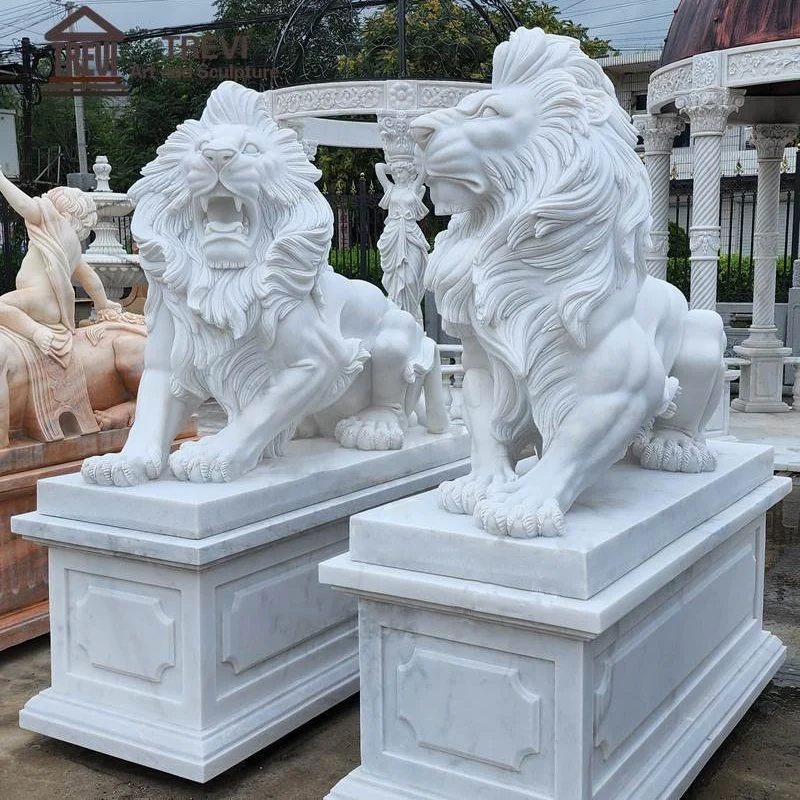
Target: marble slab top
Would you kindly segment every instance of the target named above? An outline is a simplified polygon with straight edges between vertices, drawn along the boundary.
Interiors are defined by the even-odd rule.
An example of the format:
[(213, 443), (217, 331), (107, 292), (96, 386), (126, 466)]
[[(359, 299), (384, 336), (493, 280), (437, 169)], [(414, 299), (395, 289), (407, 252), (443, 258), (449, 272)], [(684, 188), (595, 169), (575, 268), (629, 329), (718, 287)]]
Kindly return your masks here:
[(255, 522), (267, 520), (308, 506), (463, 459), (469, 455), (469, 438), (464, 428), (456, 427), (446, 434), (433, 435), (418, 426), (406, 433), (406, 443), (402, 450), (371, 452), (343, 448), (334, 441), (325, 439), (304, 439), (290, 442), (285, 457), (262, 462), (255, 470), (230, 483), (194, 484), (167, 477), (132, 487), (104, 487), (86, 483), (78, 473), (39, 481), (37, 492), (37, 513), (45, 516), (193, 539), (201, 539)]
[(522, 539), (495, 536), (481, 530), (469, 516), (451, 514), (438, 507), (435, 490), (361, 513), (351, 519), (350, 556), (353, 562), (410, 570), (587, 600), (707, 519), (721, 512), (773, 477), (773, 450), (766, 446), (714, 441), (719, 465), (714, 473), (679, 474), (645, 470), (636, 464), (620, 462), (580, 497), (566, 516), (567, 532), (563, 537)]

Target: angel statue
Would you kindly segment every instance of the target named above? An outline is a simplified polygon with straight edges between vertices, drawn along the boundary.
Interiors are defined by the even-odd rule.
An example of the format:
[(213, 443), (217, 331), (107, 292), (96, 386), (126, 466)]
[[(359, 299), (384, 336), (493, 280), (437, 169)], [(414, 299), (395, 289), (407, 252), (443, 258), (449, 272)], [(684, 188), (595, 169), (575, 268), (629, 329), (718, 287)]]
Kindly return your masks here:
[(0, 191), (12, 208), (24, 218), (29, 238), (29, 246), (16, 278), (16, 289), (0, 296), (0, 327), (5, 328), (33, 342), (39, 350), (65, 368), (69, 365), (75, 327), (75, 298), (73, 279), (83, 287), (93, 302), (100, 320), (114, 318), (121, 313), (121, 305), (109, 300), (99, 277), (83, 258), (81, 244), (98, 220), (94, 201), (79, 189), (58, 186), (40, 197), (30, 197), (13, 183), (0, 170)]
[(424, 189), (422, 176), (415, 166), (413, 160), (397, 160), (390, 165), (377, 163), (374, 169), (385, 193), (379, 205), (388, 211), (383, 231), (377, 243), (380, 255), (383, 274), (382, 283), (389, 296), (400, 308), (409, 313), (421, 324), (422, 320), (420, 305), (424, 291), (424, 275), (429, 249), (428, 243), (417, 222), (427, 214), (428, 210), (422, 200)]

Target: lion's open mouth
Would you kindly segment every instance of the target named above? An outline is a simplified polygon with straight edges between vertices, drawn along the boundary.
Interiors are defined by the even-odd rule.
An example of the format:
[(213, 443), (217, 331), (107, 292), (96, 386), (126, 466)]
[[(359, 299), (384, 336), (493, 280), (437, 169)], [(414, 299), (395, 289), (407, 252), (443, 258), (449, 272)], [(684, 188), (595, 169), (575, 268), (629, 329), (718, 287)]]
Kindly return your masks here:
[(210, 266), (217, 268), (238, 268), (244, 266), (251, 258), (250, 248), (254, 231), (255, 209), (245, 200), (238, 196), (227, 194), (208, 194), (198, 198), (202, 214), (200, 220), (203, 232), (203, 247)]

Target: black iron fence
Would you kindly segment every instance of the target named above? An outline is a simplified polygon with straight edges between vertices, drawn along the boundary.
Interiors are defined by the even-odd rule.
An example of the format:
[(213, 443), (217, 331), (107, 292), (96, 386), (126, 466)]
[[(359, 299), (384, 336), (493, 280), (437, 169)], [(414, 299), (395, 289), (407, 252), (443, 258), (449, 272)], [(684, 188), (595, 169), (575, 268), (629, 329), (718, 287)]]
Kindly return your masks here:
[[(334, 231), (330, 259), (336, 271), (349, 277), (358, 278), (380, 285), (381, 273), (377, 242), (382, 231), (386, 213), (380, 206), (382, 192), (376, 182), (363, 175), (349, 181), (338, 181), (335, 186), (322, 185), (322, 189), (334, 212)], [(757, 185), (755, 177), (723, 178), (721, 185), (720, 224), (722, 229), (718, 279), (718, 302), (748, 302), (752, 300), (755, 215)], [(688, 296), (690, 269), (689, 226), (692, 204), (692, 181), (672, 181), (671, 190), (668, 279)], [(27, 238), (23, 222), (0, 195), (0, 292), (13, 290), (15, 276), (27, 247)], [(779, 250), (777, 268), (776, 302), (786, 302), (792, 278), (792, 234), (795, 197), (794, 176), (784, 175), (782, 181), (779, 220)], [(447, 218), (436, 217), (431, 211), (420, 223), (430, 243), (446, 225)], [(118, 219), (120, 240), (130, 253), (133, 248), (129, 216)]]
[(27, 248), (27, 236), (24, 223), (21, 217), (11, 209), (4, 197), (0, 194), (0, 252), (2, 259), (0, 266), (0, 293), (5, 293), (14, 289), (16, 275)]
[[(721, 244), (718, 272), (717, 302), (752, 302), (754, 244), (757, 180), (755, 176), (722, 178), (720, 210)], [(682, 290), (688, 298), (690, 272), (689, 227), (692, 205), (692, 181), (672, 181), (670, 199), (670, 229), (668, 261), (668, 280)], [(776, 302), (786, 302), (792, 279), (793, 219), (796, 192), (794, 174), (782, 176), (778, 226), (779, 230), (779, 246), (776, 281)]]

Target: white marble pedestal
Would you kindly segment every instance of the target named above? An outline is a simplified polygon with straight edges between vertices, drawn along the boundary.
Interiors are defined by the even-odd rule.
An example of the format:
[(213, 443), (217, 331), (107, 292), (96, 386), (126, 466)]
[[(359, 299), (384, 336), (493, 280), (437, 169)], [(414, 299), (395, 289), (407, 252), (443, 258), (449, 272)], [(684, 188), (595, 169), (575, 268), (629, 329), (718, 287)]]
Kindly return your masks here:
[(784, 367), (784, 358), (791, 355), (791, 348), (781, 347), (779, 341), (776, 347), (749, 347), (742, 345), (734, 347), (735, 352), (748, 361), (740, 366), (741, 376), (739, 382), (739, 396), (732, 401), (732, 408), (739, 411), (772, 413), (792, 411), (791, 406), (783, 402), (782, 398)]
[(232, 484), (193, 485), (167, 479), (127, 489), (90, 486), (76, 474), (39, 482), (37, 512), (14, 517), (12, 530), (49, 547), (52, 686), (29, 701), (19, 715), (22, 727), (197, 781), (205, 782), (358, 690), (355, 602), (317, 583), (318, 563), (346, 549), (349, 515), (433, 487), (444, 478), (464, 473), (469, 446), (463, 429), (441, 436), (428, 435), (420, 428), (411, 432), (405, 449), (383, 454), (346, 450), (327, 440), (291, 442), (286, 458), (265, 464)]
[(767, 683), (785, 656), (781, 642), (762, 629), (765, 511), (791, 489), (789, 479), (773, 477), (770, 448), (715, 441), (721, 464), (715, 474), (683, 475), (649, 472), (631, 464), (618, 464), (567, 514), (568, 532), (562, 539), (496, 539), (476, 528), (471, 519), (439, 511), (432, 492), (364, 513), (351, 520), (351, 551), (320, 564), (321, 582), (358, 596), (360, 625), (362, 766), (335, 785), (327, 800), (666, 800), (678, 797)]

